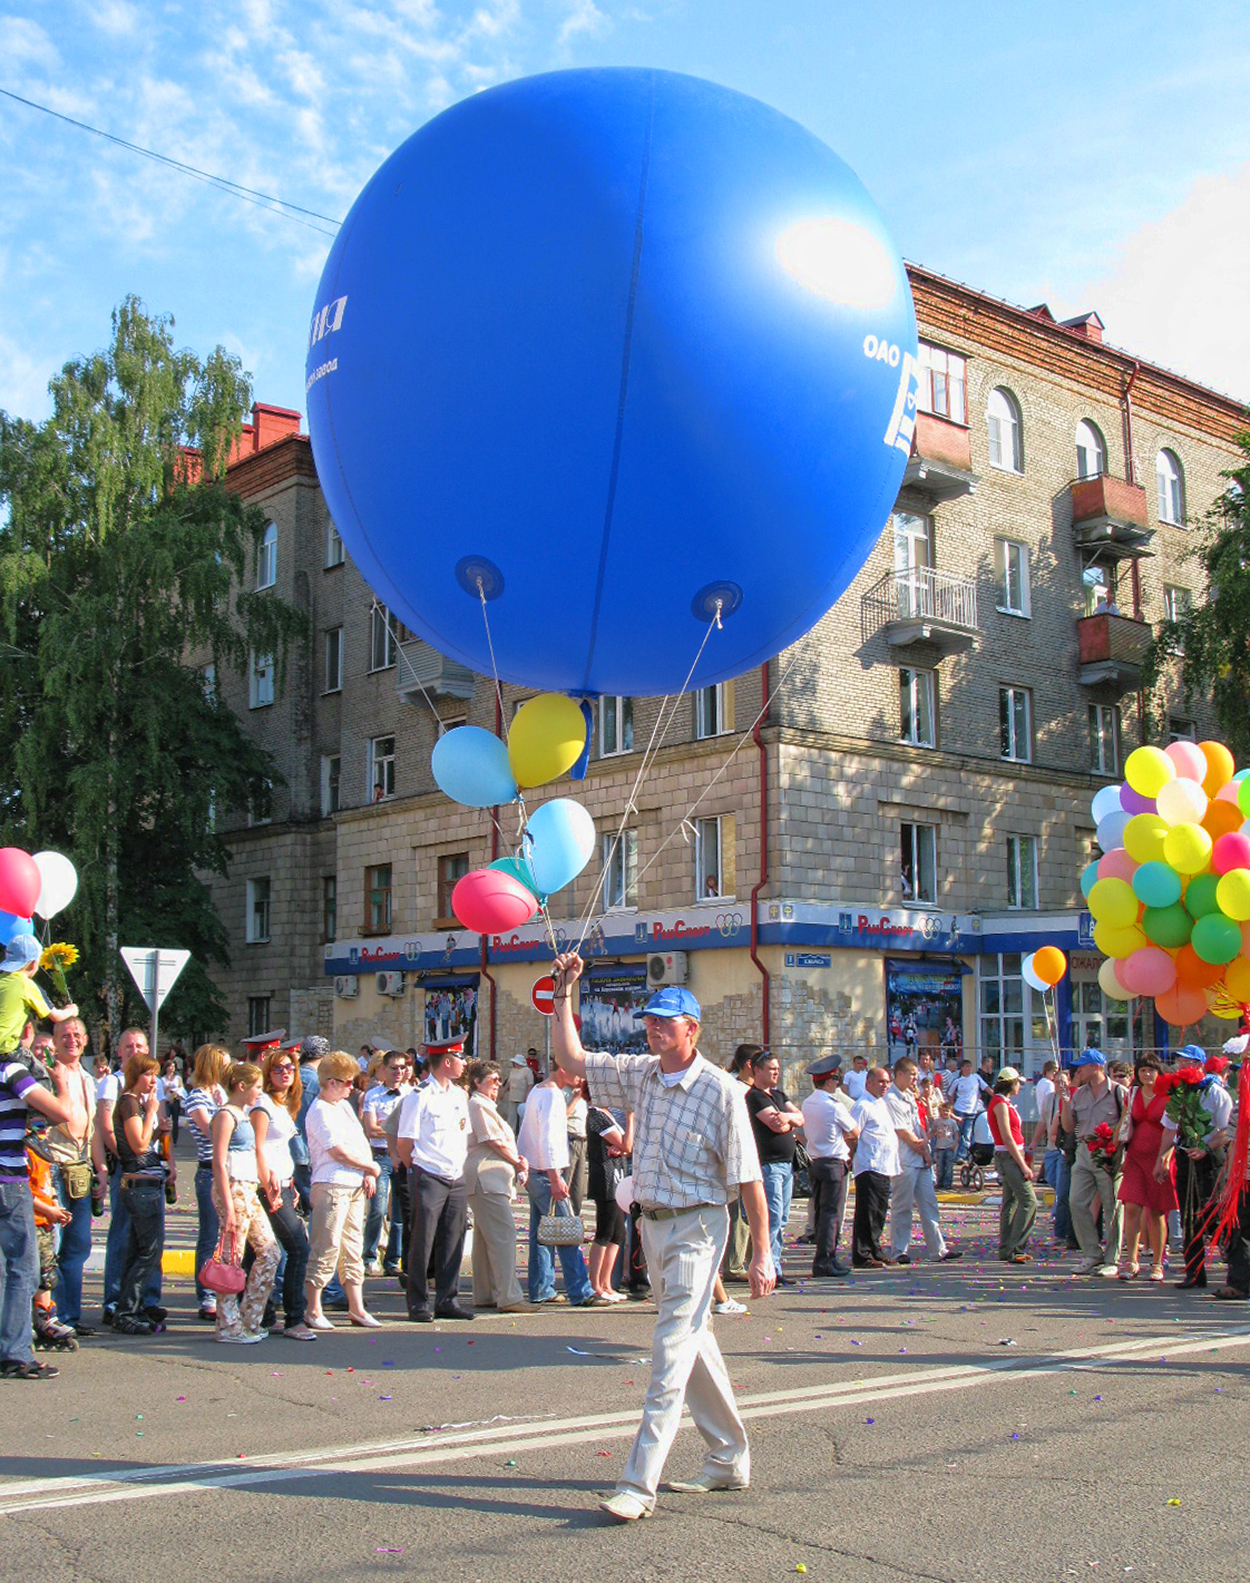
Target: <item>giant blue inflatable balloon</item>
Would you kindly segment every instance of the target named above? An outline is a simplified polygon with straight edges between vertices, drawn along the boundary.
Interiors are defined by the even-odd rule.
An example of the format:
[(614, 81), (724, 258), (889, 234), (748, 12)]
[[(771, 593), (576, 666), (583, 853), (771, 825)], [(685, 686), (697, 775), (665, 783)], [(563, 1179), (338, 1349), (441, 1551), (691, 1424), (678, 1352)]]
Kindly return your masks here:
[(366, 580), (394, 613), (441, 652), (489, 675), (486, 617), (502, 678), (570, 694), (651, 694), (678, 690), (718, 609), (724, 629), (711, 634), (693, 682), (699, 686), (740, 673), (798, 639), (829, 609), (863, 564), (891, 512), (909, 449), (915, 410), (917, 333), (907, 277), (875, 206), (849, 167), (804, 128), (758, 101), (688, 76), (642, 69), (591, 69), (527, 78), (475, 95), (434, 118), (388, 158), (355, 202), (327, 259), (312, 320), (307, 365), (309, 426), (318, 474), (334, 520)]

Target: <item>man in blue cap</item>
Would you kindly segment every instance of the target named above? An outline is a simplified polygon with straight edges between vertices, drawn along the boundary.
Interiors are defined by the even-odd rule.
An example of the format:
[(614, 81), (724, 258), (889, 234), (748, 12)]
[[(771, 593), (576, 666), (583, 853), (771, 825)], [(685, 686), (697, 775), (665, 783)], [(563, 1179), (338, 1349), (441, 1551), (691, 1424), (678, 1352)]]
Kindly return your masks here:
[(691, 1480), (669, 1482), (670, 1490), (692, 1494), (746, 1488), (750, 1477), (748, 1441), (724, 1363), (709, 1323), (715, 1281), (728, 1236), (728, 1202), (740, 1192), (754, 1242), (750, 1278), (752, 1296), (765, 1296), (776, 1284), (761, 1171), (741, 1084), (702, 1057), (696, 1046), (702, 1010), (690, 990), (671, 985), (654, 994), (642, 1010), (650, 1054), (618, 1057), (583, 1050), (573, 1019), (571, 990), (584, 965), (575, 951), (557, 956), (553, 969), (556, 988), (552, 1033), (554, 1061), (567, 1073), (587, 1078), (593, 1103), (634, 1111), (633, 1194), (642, 1209), (642, 1239), (658, 1313), (643, 1418), (620, 1483), (600, 1507), (617, 1521), (633, 1521), (651, 1515), (664, 1463), (676, 1435), (685, 1403), (706, 1445), (703, 1470)]
[[(1062, 1106), (1062, 1126), (1076, 1135), (1076, 1156), (1072, 1168), (1069, 1200), (1072, 1224), (1084, 1256), (1075, 1273), (1114, 1278), (1118, 1272), (1122, 1233), (1122, 1207), (1118, 1198), (1122, 1155), (1117, 1153), (1114, 1162), (1102, 1154), (1096, 1157), (1087, 1145), (1099, 1126), (1105, 1123), (1118, 1135), (1127, 1095), (1122, 1085), (1108, 1081), (1105, 1057), (1101, 1051), (1087, 1046), (1074, 1060), (1072, 1093)], [(1101, 1201), (1103, 1237), (1101, 1241), (1092, 1209), (1096, 1200)]]

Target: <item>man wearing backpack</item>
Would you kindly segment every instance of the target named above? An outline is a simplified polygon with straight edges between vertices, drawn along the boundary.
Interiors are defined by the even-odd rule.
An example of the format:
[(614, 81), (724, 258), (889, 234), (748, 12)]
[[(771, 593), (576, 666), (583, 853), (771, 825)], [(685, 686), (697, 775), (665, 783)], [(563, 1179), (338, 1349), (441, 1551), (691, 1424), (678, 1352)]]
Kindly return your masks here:
[[(1122, 1207), (1118, 1199), (1123, 1151), (1119, 1144), (1119, 1131), (1127, 1094), (1122, 1086), (1108, 1081), (1104, 1055), (1094, 1048), (1086, 1048), (1074, 1060), (1072, 1095), (1062, 1105), (1062, 1126), (1076, 1135), (1076, 1154), (1072, 1167), (1069, 1199), (1072, 1223), (1084, 1256), (1075, 1273), (1113, 1278), (1117, 1275), (1122, 1233)], [(1103, 1123), (1108, 1124), (1118, 1144), (1113, 1158), (1090, 1150), (1088, 1142)], [(1104, 1241), (1100, 1241), (1092, 1209), (1096, 1200), (1101, 1200)]]

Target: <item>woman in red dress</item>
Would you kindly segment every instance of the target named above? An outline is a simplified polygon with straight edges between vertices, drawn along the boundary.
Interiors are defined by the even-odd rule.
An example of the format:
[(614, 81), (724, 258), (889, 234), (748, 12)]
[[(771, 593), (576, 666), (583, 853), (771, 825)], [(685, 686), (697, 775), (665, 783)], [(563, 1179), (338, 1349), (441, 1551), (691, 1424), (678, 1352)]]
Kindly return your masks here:
[(1144, 1228), (1152, 1255), (1151, 1281), (1163, 1282), (1167, 1214), (1178, 1207), (1173, 1156), (1175, 1139), (1175, 1125), (1164, 1115), (1168, 1095), (1155, 1091), (1161, 1068), (1153, 1056), (1143, 1056), (1135, 1063), (1134, 1082), (1126, 1109), (1131, 1121), (1131, 1133), (1125, 1155), (1122, 1180), (1118, 1196), (1124, 1207), (1124, 1254), (1118, 1274), (1121, 1280), (1133, 1279), (1139, 1272), (1138, 1249)]

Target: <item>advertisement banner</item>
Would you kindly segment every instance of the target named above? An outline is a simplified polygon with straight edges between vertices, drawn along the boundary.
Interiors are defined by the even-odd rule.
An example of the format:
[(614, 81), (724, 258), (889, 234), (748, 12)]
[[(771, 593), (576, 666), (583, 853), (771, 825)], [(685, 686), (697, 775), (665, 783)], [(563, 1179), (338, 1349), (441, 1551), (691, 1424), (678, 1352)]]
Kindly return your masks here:
[(478, 993), (475, 982), (445, 980), (436, 985), (429, 983), (425, 984), (424, 1039), (427, 1044), (440, 1044), (464, 1038), (466, 1058), (471, 1059), (476, 1056), (477, 1012)]
[(635, 1015), (646, 1003), (652, 992), (646, 982), (645, 971), (640, 965), (637, 970), (624, 969), (613, 973), (598, 973), (583, 979), (580, 994), (579, 1014), (582, 1020), (580, 1035), (584, 1047), (588, 1050), (646, 1054), (648, 1049), (643, 1023)]
[(959, 963), (921, 962), (887, 959), (885, 964), (886, 1016), (891, 1062), (905, 1055), (916, 1056), (921, 1049), (928, 1049), (937, 1065), (949, 1054), (962, 1055), (962, 967)]

